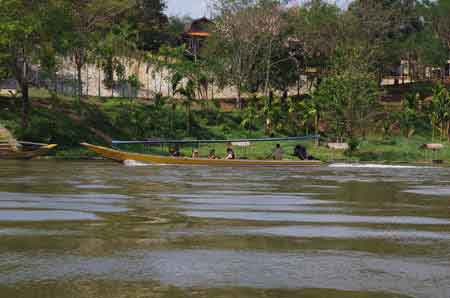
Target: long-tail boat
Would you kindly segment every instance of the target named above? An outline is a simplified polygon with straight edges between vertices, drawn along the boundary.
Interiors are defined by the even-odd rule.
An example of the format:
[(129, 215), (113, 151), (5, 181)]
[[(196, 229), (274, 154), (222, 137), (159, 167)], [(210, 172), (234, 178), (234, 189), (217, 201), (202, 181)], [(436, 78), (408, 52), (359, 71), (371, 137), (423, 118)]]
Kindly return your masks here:
[[(183, 165), (225, 166), (266, 166), (281, 167), (318, 166), (323, 163), (319, 160), (302, 160), (298, 159), (294, 160), (277, 160), (267, 159), (263, 160), (255, 159), (217, 159), (199, 158), (181, 157), (165, 156), (153, 154), (136, 153), (117, 149), (94, 145), (87, 143), (81, 143), (81, 145), (95, 152), (105, 158), (119, 162), (123, 162), (130, 160), (147, 163), (154, 164)], [(174, 145), (191, 144), (215, 144), (219, 143), (240, 144), (248, 144), (251, 142), (268, 142), (291, 141), (310, 139), (313, 137), (308, 136), (306, 137), (277, 138), (253, 139), (221, 140), (159, 140), (137, 141), (113, 141), (111, 145), (129, 145), (138, 144), (151, 146), (152, 145), (170, 144)]]
[(52, 144), (45, 144), (41, 143), (25, 142), (17, 141), (13, 136), (9, 130), (8, 130), (0, 124), (0, 159), (29, 159), (47, 154), (49, 150), (54, 148), (58, 145)]
[(27, 142), (20, 142), (19, 140), (18, 144), (21, 145), (17, 148), (11, 148), (9, 143), (5, 142), (0, 142), (0, 159), (30, 159), (41, 156), (45, 155), (51, 150), (58, 146), (55, 144), (47, 144)]

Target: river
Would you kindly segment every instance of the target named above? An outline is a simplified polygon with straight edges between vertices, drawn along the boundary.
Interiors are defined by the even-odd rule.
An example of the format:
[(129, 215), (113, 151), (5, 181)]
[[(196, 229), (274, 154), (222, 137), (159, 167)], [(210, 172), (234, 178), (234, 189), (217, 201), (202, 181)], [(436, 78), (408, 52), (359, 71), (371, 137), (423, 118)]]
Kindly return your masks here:
[(450, 298), (450, 168), (441, 167), (336, 165), (301, 169), (177, 167), (173, 166), (142, 166), (131, 162), (127, 166), (105, 161), (39, 161), (1, 161), (0, 174), (0, 297), (16, 298), (31, 297), (79, 298), (84, 297), (298, 297), (389, 297)]

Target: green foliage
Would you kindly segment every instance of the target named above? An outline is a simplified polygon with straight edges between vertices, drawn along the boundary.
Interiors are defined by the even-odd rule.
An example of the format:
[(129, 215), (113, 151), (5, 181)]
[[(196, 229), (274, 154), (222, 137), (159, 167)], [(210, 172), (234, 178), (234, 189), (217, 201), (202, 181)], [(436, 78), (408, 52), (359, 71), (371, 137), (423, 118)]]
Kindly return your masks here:
[(162, 46), (156, 55), (150, 54), (149, 58), (157, 68), (157, 70), (164, 69), (169, 71), (169, 78), (174, 98), (172, 99), (173, 111), (178, 103), (184, 106), (186, 110), (186, 131), (187, 135), (191, 135), (193, 116), (191, 112), (191, 107), (193, 103), (205, 93), (210, 80), (208, 71), (204, 62), (195, 62), (185, 55), (186, 50), (184, 46), (174, 48), (166, 46)]
[(379, 93), (377, 84), (373, 74), (368, 71), (364, 59), (357, 50), (353, 49), (345, 52), (344, 51), (335, 56), (334, 61), (334, 69), (333, 74), (328, 77), (324, 78), (313, 94), (313, 99), (322, 119), (328, 121), (331, 132), (339, 141), (346, 137), (350, 139), (354, 138), (357, 133), (365, 134), (365, 129), (370, 121)]
[(334, 52), (338, 44), (340, 24), (341, 12), (340, 8), (334, 4), (330, 4), (325, 1), (317, 0), (306, 1), (305, 6), (300, 6), (296, 12), (290, 16), (291, 20), (291, 26), (295, 26), (292, 30), (297, 39), (304, 41), (303, 47), (305, 64), (310, 67), (318, 67), (322, 68), (327, 67)]
[(168, 19), (164, 12), (166, 5), (166, 1), (162, 0), (136, 0), (132, 1), (122, 1), (125, 2), (130, 2), (131, 8), (126, 10), (120, 15), (120, 19), (138, 33), (136, 42), (138, 49), (146, 51), (155, 51), (171, 37), (167, 35)]
[(93, 57), (95, 60), (97, 65), (103, 69), (104, 77), (103, 83), (107, 88), (112, 89), (116, 86), (116, 83), (130, 83), (131, 86), (135, 82), (136, 88), (139, 85), (135, 78), (130, 78), (135, 81), (132, 82), (125, 77), (124, 57), (129, 57), (133, 56), (136, 50), (137, 32), (131, 28), (131, 26), (127, 24), (114, 24), (111, 28), (103, 37), (95, 37), (99, 40), (93, 49)]
[[(430, 112), (430, 117), (433, 127), (440, 131), (440, 135), (441, 141), (446, 135), (447, 137), (449, 133), (450, 117), (450, 98), (449, 91), (445, 87), (441, 85), (437, 85), (435, 88), (430, 107), (429, 106)], [(433, 138), (434, 136), (434, 128), (433, 130)]]
[(414, 133), (419, 121), (418, 104), (418, 99), (416, 95), (412, 94), (408, 94), (405, 98), (403, 102), (403, 106), (401, 110), (395, 115), (399, 123), (400, 128), (401, 128), (405, 137), (410, 138)]

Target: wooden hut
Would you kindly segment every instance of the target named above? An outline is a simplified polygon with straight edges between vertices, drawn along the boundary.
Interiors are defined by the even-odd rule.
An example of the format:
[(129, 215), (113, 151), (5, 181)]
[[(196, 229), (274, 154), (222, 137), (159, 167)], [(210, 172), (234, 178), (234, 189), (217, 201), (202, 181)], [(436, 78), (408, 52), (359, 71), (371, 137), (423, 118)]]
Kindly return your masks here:
[(183, 40), (185, 43), (190, 54), (196, 59), (197, 59), (200, 50), (204, 41), (210, 34), (211, 27), (214, 26), (214, 23), (206, 17), (202, 17), (204, 18), (197, 19), (193, 21), (185, 28), (185, 32), (183, 34)]

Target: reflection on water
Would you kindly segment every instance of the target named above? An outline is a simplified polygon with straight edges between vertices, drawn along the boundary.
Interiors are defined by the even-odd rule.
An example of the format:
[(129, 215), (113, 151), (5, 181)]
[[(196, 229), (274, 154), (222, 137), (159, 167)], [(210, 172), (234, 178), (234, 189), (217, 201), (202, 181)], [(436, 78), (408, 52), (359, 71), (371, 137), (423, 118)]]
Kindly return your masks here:
[[(0, 273), (0, 282), (5, 284), (28, 281), (40, 281), (60, 279), (74, 279), (87, 275), (93, 278), (130, 281), (145, 279), (158, 280), (165, 284), (181, 287), (224, 287), (231, 286), (269, 288), (328, 288), (342, 290), (384, 289), (389, 292), (417, 296), (436, 295), (440, 294), (439, 285), (447, 287), (450, 283), (450, 273), (447, 266), (428, 263), (420, 259), (408, 259), (400, 260), (388, 257), (382, 258), (368, 254), (355, 254), (349, 255), (345, 252), (328, 251), (320, 252), (278, 253), (243, 252), (208, 250), (183, 250), (181, 251), (133, 251), (108, 257), (56, 256), (52, 254), (42, 256), (8, 255), (9, 260), (8, 265), (13, 266), (25, 261), (27, 265), (6, 275)], [(373, 278), (373, 274), (377, 274), (377, 278)]]
[(388, 230), (382, 230), (363, 228), (339, 226), (284, 226), (280, 227), (263, 228), (251, 229), (246, 229), (236, 230), (235, 233), (238, 233), (254, 235), (271, 235), (293, 237), (320, 238), (375, 238), (416, 240), (421, 239), (450, 240), (450, 233), (444, 233), (415, 230), (400, 230), (396, 229)]
[[(12, 298), (33, 297), (147, 297), (149, 292), (155, 297), (336, 297), (427, 297), (446, 298), (450, 296), (450, 181), (450, 170), (446, 168), (407, 166), (356, 166), (340, 165), (311, 169), (254, 169), (162, 166), (125, 166), (108, 162), (57, 162), (53, 161), (3, 162), (0, 172), (0, 292)], [(120, 286), (123, 290), (120, 295), (115, 289)]]
[(285, 221), (292, 222), (328, 223), (361, 223), (384, 224), (416, 224), (439, 225), (443, 225), (450, 224), (450, 221), (443, 219), (420, 217), (396, 216), (362, 216), (352, 215), (330, 214), (310, 214), (278, 212), (223, 212), (217, 211), (213, 212), (205, 211), (187, 211), (183, 214), (194, 217), (207, 218), (232, 219), (258, 221), (277, 221), (281, 222)]
[(49, 211), (36, 210), (32, 211), (18, 210), (0, 210), (0, 221), (54, 221), (77, 220), (95, 220), (99, 218), (96, 215), (91, 213), (71, 211)]
[(398, 165), (378, 164), (358, 164), (340, 163), (336, 163), (334, 164), (330, 164), (329, 167), (334, 168), (352, 168), (373, 169), (417, 169), (422, 170), (428, 168), (433, 168), (431, 167), (422, 166), (406, 165)]
[(417, 187), (405, 190), (404, 192), (425, 195), (441, 196), (450, 197), (450, 187), (430, 186), (417, 186)]

